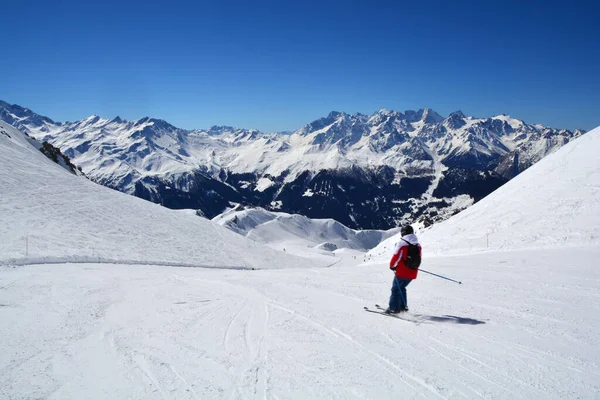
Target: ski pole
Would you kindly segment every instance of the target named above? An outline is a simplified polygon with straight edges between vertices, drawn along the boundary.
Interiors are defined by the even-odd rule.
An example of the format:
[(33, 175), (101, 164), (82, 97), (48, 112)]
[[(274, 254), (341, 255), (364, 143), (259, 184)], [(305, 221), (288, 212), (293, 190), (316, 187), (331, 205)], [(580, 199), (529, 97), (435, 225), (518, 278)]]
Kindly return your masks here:
[(462, 282), (454, 280), (450, 278), (440, 275), (434, 273), (421, 269), (419, 269), (419, 271), (427, 273), (435, 276), (444, 279), (460, 284), (462, 284)]

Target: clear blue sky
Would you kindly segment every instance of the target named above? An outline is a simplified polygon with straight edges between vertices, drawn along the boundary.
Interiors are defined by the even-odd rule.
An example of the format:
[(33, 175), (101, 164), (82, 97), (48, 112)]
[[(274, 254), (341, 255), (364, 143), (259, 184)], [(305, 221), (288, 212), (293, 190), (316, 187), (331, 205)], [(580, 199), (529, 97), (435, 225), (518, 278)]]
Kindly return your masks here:
[(215, 124), (261, 129), (266, 132), (295, 129), (334, 110), (369, 113), (381, 108), (402, 110), (429, 107), (445, 115), (459, 108), (469, 115), (484, 116), (506, 113), (533, 123), (541, 123), (556, 127), (590, 129), (600, 124), (600, 6), (598, 1), (377, 1), (200, 1), (196, 2), (148, 1), (37, 1), (6, 1), (0, 9), (0, 32), (3, 42), (0, 60), (0, 99), (25, 106), (59, 121), (74, 120), (93, 114), (130, 119), (151, 115), (185, 128), (206, 128)]

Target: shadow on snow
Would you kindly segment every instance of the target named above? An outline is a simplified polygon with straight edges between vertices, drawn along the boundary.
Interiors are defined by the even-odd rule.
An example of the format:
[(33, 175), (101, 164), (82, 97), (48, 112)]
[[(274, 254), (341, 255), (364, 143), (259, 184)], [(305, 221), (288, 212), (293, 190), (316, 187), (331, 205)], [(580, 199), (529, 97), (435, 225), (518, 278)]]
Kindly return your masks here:
[(439, 316), (421, 315), (421, 317), (424, 321), (428, 321), (446, 323), (460, 324), (473, 325), (485, 324), (485, 321), (469, 318), (461, 317), (450, 315)]

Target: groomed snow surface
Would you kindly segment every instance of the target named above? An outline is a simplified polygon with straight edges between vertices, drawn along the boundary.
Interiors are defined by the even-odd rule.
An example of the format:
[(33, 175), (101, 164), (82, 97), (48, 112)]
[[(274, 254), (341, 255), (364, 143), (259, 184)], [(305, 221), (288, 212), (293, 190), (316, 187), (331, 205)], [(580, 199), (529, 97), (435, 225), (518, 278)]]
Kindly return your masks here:
[[(554, 214), (554, 223), (575, 232), (583, 212), (587, 223), (564, 244), (531, 240), (528, 245), (512, 246), (510, 237), (504, 238), (505, 247), (477, 254), (448, 255), (429, 238), (450, 238), (458, 243), (479, 225), (477, 220), (464, 219), (460, 228), (438, 234), (435, 227), (423, 237), (438, 255), (426, 257), (423, 268), (463, 281), (463, 286), (422, 273), (409, 287), (410, 321), (365, 312), (362, 306), (385, 305), (392, 277), (385, 264), (389, 255), (358, 266), (355, 257), (341, 253), (337, 264), (324, 269), (332, 257), (312, 254), (304, 259), (271, 249), (188, 213), (173, 212), (74, 177), (42, 157), (12, 130), (10, 139), (0, 134), (0, 261), (0, 367), (0, 398), (103, 399), (107, 398), (164, 399), (293, 399), (412, 398), (591, 399), (600, 397), (600, 273), (596, 265), (600, 255), (600, 241), (591, 227), (599, 225), (598, 197), (581, 195), (581, 205), (570, 213)], [(572, 151), (565, 164), (575, 162), (588, 169), (586, 187), (598, 188), (598, 137), (600, 131), (592, 131), (550, 157)], [(46, 246), (32, 246), (32, 257), (59, 261), (89, 257), (112, 259), (115, 263), (28, 264), (22, 253), (25, 233)], [(226, 267), (262, 267), (258, 270), (201, 268), (154, 265), (125, 265), (118, 260)], [(513, 191), (526, 206), (533, 196), (524, 188)], [(578, 196), (579, 187), (553, 193), (566, 199)], [(509, 184), (527, 181), (528, 170)], [(526, 209), (544, 219), (543, 209)], [(559, 173), (560, 169), (551, 167), (545, 174)], [(513, 232), (498, 229), (497, 237)]]
[(578, 250), (575, 257), (563, 250), (510, 252), (464, 257), (428, 259), (427, 268), (464, 280), (462, 286), (424, 275), (409, 286), (410, 307), (424, 317), (415, 323), (362, 311), (362, 306), (386, 302), (391, 276), (383, 265), (256, 271), (236, 271), (148, 266), (99, 265), (44, 265), (4, 269), (1, 274), (0, 323), (0, 398), (29, 398), (78, 399), (84, 398), (253, 399), (452, 398), (563, 399), (598, 398), (600, 377), (598, 274), (595, 262), (600, 256), (599, 249)]

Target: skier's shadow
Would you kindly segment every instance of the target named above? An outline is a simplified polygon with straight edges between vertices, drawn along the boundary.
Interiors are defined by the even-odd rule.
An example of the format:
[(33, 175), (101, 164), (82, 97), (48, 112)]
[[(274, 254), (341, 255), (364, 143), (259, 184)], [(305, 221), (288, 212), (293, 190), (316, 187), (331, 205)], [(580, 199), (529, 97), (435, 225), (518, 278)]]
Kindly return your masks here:
[(484, 324), (487, 322), (479, 320), (470, 318), (468, 318), (449, 315), (439, 316), (422, 315), (423, 320), (428, 321), (446, 323), (460, 324), (475, 325)]

